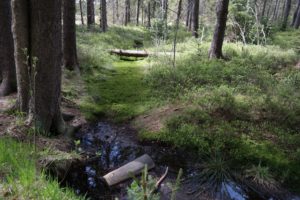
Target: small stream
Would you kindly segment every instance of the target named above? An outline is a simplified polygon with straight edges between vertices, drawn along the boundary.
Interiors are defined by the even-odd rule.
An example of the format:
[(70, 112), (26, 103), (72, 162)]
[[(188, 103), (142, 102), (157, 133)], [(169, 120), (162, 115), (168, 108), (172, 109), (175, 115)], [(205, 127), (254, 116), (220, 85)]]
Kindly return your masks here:
[[(62, 181), (62, 186), (68, 186), (74, 189), (77, 194), (84, 195), (92, 200), (109, 200), (117, 198), (121, 200), (127, 200), (126, 189), (132, 181), (130, 180), (109, 188), (104, 183), (102, 177), (109, 172), (129, 162), (146, 153), (154, 160), (156, 167), (148, 173), (154, 177), (159, 178), (164, 172), (167, 166), (169, 170), (168, 177), (160, 189), (161, 199), (166, 200), (170, 199), (170, 189), (165, 182), (175, 182), (177, 174), (181, 167), (184, 171), (184, 179), (188, 180), (191, 176), (192, 178), (196, 172), (194, 167), (195, 163), (198, 159), (194, 154), (178, 150), (166, 145), (154, 143), (142, 143), (137, 140), (136, 135), (136, 131), (128, 126), (116, 126), (107, 122), (100, 122), (96, 124), (85, 128), (76, 134), (76, 138), (80, 141), (80, 145), (76, 148), (89, 158), (84, 162), (73, 166), (69, 169), (67, 174)], [(195, 186), (192, 181), (184, 181), (181, 186), (180, 190), (177, 194), (177, 200), (212, 199), (251, 200), (274, 200), (279, 198), (262, 196), (252, 191), (244, 189), (234, 182), (228, 181), (222, 184), (220, 193), (216, 194), (214, 198), (210, 198), (204, 193), (201, 195), (190, 192)], [(285, 199), (294, 200), (300, 200), (298, 197), (285, 197)]]

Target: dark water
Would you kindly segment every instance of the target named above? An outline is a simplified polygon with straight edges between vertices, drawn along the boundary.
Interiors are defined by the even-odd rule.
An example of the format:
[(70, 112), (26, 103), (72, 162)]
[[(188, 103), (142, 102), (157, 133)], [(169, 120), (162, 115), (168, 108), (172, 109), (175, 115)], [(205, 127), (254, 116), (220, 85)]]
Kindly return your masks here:
[[(92, 200), (108, 199), (115, 199), (116, 196), (120, 199), (126, 199), (126, 188), (130, 185), (131, 181), (126, 181), (114, 187), (108, 188), (102, 178), (107, 173), (129, 162), (146, 153), (153, 159), (156, 165), (155, 169), (150, 171), (151, 176), (159, 178), (162, 175), (167, 167), (169, 167), (169, 174), (166, 182), (174, 182), (180, 168), (184, 169), (184, 178), (188, 180), (192, 178), (196, 172), (194, 165), (198, 158), (189, 152), (180, 151), (167, 146), (155, 144), (149, 144), (141, 143), (136, 140), (135, 131), (128, 127), (118, 127), (106, 122), (101, 122), (77, 133), (76, 137), (81, 141), (77, 149), (87, 156), (86, 161), (73, 166), (69, 169), (67, 174), (62, 181), (62, 185), (74, 188), (77, 194), (85, 195)], [(197, 183), (192, 181), (184, 181), (177, 196), (177, 200), (210, 199), (253, 200), (271, 200), (280, 199), (273, 197), (260, 195), (256, 192), (245, 189), (233, 181), (227, 181), (221, 184), (220, 190), (212, 198), (205, 194), (198, 194), (189, 191), (197, 187)], [(169, 199), (170, 193), (170, 189), (164, 184), (161, 189), (161, 199)], [(285, 197), (281, 199), (300, 200), (298, 197)]]

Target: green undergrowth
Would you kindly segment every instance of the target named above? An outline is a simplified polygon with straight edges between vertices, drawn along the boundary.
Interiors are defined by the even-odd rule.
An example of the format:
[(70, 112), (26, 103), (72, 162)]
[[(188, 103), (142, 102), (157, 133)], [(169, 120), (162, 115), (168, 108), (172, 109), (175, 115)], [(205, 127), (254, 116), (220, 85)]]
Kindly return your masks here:
[(44, 173), (39, 171), (37, 167), (37, 160), (38, 156), (34, 153), (34, 149), (31, 145), (24, 143), (20, 143), (11, 139), (3, 138), (0, 141), (0, 199), (45, 199), (62, 200), (73, 199), (84, 199), (79, 197), (75, 193), (68, 189), (63, 189), (59, 187), (59, 183), (55, 180), (49, 180)]
[(182, 113), (172, 117), (166, 122), (165, 126), (161, 131), (154, 133), (143, 131), (140, 135), (141, 139), (163, 141), (199, 154), (207, 162), (215, 154), (221, 154), (222, 159), (229, 163), (230, 169), (239, 171), (240, 173), (254, 165), (260, 164), (269, 169), (269, 174), (279, 183), (293, 187), (296, 191), (300, 191), (300, 162), (299, 157), (300, 147), (300, 92), (300, 70), (293, 68), (299, 59), (299, 55), (294, 49), (284, 49), (278, 46), (261, 46), (224, 43), (224, 55), (227, 60), (208, 60), (207, 55), (209, 43), (199, 43), (193, 39), (178, 45), (178, 50), (185, 52), (184, 48), (189, 49), (189, 53), (178, 57), (175, 69), (167, 59), (153, 60), (154, 64), (146, 76), (145, 80), (150, 87), (153, 94), (162, 98), (176, 100), (189, 106)]
[(109, 54), (109, 49), (133, 49), (138, 47), (134, 45), (148, 46), (147, 41), (150, 41), (148, 32), (144, 28), (130, 27), (115, 27), (111, 27), (107, 33), (101, 33), (95, 30), (86, 30), (78, 26), (78, 47), (81, 70), (87, 93), (81, 100), (80, 106), (87, 119), (92, 121), (105, 116), (116, 121), (120, 121), (127, 120), (140, 113), (147, 107), (147, 95), (148, 91), (146, 86), (142, 83), (143, 71), (143, 67), (144, 63), (139, 61), (120, 61), (118, 57), (113, 56)]
[(285, 49), (293, 48), (294, 49), (299, 53), (300, 53), (300, 31), (298, 30), (288, 30), (290, 31), (277, 32), (273, 34), (272, 39), (273, 44), (277, 45)]

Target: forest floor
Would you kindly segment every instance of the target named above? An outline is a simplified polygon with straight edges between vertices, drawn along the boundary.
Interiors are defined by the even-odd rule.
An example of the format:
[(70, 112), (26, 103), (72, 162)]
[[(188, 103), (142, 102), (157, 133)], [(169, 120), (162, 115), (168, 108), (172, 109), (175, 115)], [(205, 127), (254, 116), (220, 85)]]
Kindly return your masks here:
[[(199, 191), (214, 189), (228, 180), (234, 180), (260, 191), (265, 195), (281, 195), (283, 188), (299, 192), (300, 168), (300, 142), (299, 127), (300, 99), (299, 94), (300, 72), (297, 66), (299, 59), (299, 32), (278, 33), (272, 39), (272, 43), (278, 46), (261, 46), (226, 43), (223, 49), (229, 61), (207, 61), (208, 41), (201, 42), (193, 39), (183, 31), (179, 35), (178, 53), (176, 69), (172, 67), (172, 58), (168, 55), (148, 58), (144, 60), (125, 61), (116, 56), (111, 56), (107, 50), (115, 48), (133, 49), (137, 41), (143, 41), (145, 50), (168, 52), (172, 51), (172, 40), (158, 47), (152, 43), (152, 35), (146, 29), (133, 27), (111, 27), (109, 33), (100, 33), (96, 31), (87, 31), (78, 26), (78, 48), (81, 76), (74, 72), (64, 71), (63, 80), (63, 112), (77, 116), (70, 123), (76, 126), (85, 123), (85, 128), (103, 121), (134, 129), (136, 134), (133, 139), (148, 143), (162, 144), (197, 155), (199, 159), (195, 159), (195, 166), (199, 167), (195, 172), (195, 183), (200, 185)], [(57, 199), (75, 199), (75, 194), (67, 189), (65, 193), (61, 191), (56, 181), (47, 186), (45, 177), (37, 175), (33, 176), (45, 185), (44, 189), (38, 189), (36, 181), (28, 178), (24, 175), (38, 172), (33, 158), (29, 164), (27, 172), (13, 162), (10, 158), (20, 156), (24, 158), (32, 157), (35, 142), (38, 147), (38, 158), (56, 156), (62, 159), (79, 159), (75, 140), (61, 136), (51, 138), (37, 136), (35, 141), (31, 130), (9, 131), (25, 125), (24, 118), (21, 113), (2, 112), (0, 114), (0, 135), (11, 137), (13, 133), (18, 141), (25, 141), (25, 147), (8, 139), (0, 143), (0, 149), (6, 149), (8, 144), (14, 147), (7, 155), (0, 156), (0, 160), (8, 160), (11, 166), (6, 168), (10, 174), (10, 182), (4, 186), (0, 184), (0, 193), (11, 199), (20, 197), (45, 198), (57, 195)], [(0, 107), (5, 108), (12, 104), (14, 96), (0, 99)], [(0, 180), (3, 173), (0, 169)], [(38, 192), (31, 194), (36, 188)], [(208, 179), (214, 183), (208, 184)], [(16, 173), (9, 172), (14, 169)]]

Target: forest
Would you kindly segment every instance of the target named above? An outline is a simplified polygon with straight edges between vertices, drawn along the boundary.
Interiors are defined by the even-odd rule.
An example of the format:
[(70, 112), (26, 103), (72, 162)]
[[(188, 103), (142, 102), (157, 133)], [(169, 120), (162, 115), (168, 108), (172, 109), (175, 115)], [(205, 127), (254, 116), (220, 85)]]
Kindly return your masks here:
[(300, 0), (0, 0), (0, 200), (300, 200)]

